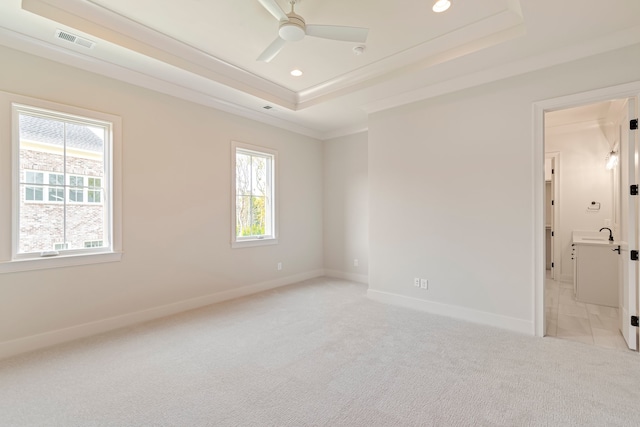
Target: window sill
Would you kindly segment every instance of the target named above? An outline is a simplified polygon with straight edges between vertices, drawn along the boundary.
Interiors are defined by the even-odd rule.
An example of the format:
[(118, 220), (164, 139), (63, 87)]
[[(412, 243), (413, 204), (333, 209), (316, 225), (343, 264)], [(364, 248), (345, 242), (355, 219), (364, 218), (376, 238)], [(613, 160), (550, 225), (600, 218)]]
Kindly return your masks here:
[(122, 256), (122, 252), (111, 252), (107, 253), (98, 253), (77, 255), (59, 256), (48, 258), (35, 258), (7, 261), (0, 262), (0, 274), (7, 273), (19, 272), (75, 266), (114, 262), (120, 261)]
[(273, 238), (271, 239), (260, 239), (250, 240), (234, 241), (230, 244), (232, 248), (238, 248), (255, 247), (260, 246), (273, 245), (278, 244), (278, 238)]

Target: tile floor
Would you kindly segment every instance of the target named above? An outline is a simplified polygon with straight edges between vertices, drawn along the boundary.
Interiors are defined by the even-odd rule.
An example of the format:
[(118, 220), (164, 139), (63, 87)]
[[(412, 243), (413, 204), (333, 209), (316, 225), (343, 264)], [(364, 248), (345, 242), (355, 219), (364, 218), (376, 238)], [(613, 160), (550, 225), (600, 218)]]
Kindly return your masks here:
[(619, 330), (619, 316), (617, 308), (579, 302), (575, 300), (573, 293), (573, 283), (558, 282), (547, 277), (545, 284), (545, 297), (546, 335), (603, 347), (627, 350), (628, 348)]

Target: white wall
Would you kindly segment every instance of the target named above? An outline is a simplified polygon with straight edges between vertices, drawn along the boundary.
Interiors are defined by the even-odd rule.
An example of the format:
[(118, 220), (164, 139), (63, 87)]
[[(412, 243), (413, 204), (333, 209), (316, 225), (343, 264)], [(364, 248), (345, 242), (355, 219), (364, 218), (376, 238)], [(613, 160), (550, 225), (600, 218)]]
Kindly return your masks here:
[[(368, 158), (368, 134), (364, 132), (357, 134), (328, 140), (323, 143), (324, 157), (324, 264), (327, 275), (363, 282), (367, 282), (368, 268), (368, 178), (367, 174)], [(354, 266), (354, 259), (358, 259), (358, 266)]]
[[(600, 127), (595, 122), (571, 127), (548, 128), (545, 137), (545, 151), (560, 152), (560, 158), (557, 176), (559, 183), (559, 194), (556, 198), (559, 211), (559, 223), (555, 228), (555, 236), (559, 239), (560, 249), (559, 266), (560, 280), (572, 282), (573, 276), (573, 263), (571, 259), (571, 241), (572, 231), (577, 230), (597, 231), (601, 228), (607, 226), (613, 230), (613, 171), (605, 169), (605, 158), (611, 150), (610, 145)], [(600, 202), (600, 210), (596, 211), (587, 209), (592, 201)]]
[[(370, 240), (369, 295), (373, 298), (534, 334), (534, 166), (533, 105), (537, 101), (638, 80), (640, 68), (640, 45), (631, 47), (378, 113), (370, 116), (369, 135)], [(415, 276), (429, 279), (429, 290), (415, 288), (412, 283)]]
[[(72, 328), (51, 338), (49, 342), (163, 314), (168, 311), (152, 309), (195, 298), (200, 299), (174, 309), (240, 294), (248, 285), (260, 288), (279, 285), (322, 274), (323, 263), (322, 230), (322, 142), (317, 140), (65, 66), (60, 64), (0, 47), (0, 90), (111, 113), (122, 117), (124, 146), (123, 151), (123, 261), (115, 263), (0, 275), (0, 353), (19, 347), (25, 349), (37, 344), (39, 333), (46, 342), (47, 334), (66, 328)], [(239, 249), (230, 249), (230, 140), (237, 140), (278, 150), (279, 245)], [(10, 167), (9, 129), (5, 128), (0, 136), (1, 169)], [(0, 244), (8, 244), (9, 235), (6, 222), (0, 232)], [(99, 322), (122, 315), (121, 321)], [(283, 262), (283, 271), (277, 271), (276, 263)]]

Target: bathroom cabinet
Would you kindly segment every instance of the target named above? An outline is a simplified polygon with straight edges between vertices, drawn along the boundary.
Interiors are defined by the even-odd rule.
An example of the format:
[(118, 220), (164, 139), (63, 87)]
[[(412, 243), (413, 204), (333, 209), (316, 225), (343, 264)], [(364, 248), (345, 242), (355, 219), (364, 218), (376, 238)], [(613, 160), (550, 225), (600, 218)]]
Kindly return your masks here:
[(613, 251), (618, 246), (607, 243), (594, 243), (588, 244), (574, 243), (573, 249), (574, 267), (574, 287), (577, 301), (581, 302), (615, 307), (619, 306), (618, 295), (618, 268), (619, 256), (617, 252)]

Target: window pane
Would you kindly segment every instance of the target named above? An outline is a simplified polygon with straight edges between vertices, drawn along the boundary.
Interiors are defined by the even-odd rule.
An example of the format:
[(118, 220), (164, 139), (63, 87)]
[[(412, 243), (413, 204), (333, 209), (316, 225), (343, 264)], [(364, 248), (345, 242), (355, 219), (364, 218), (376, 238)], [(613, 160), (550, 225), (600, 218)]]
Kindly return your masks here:
[(60, 174), (56, 174), (50, 173), (49, 178), (48, 201), (57, 202), (64, 202), (64, 175)]
[(93, 178), (89, 177), (88, 180), (88, 184), (87, 201), (90, 203), (100, 203), (102, 199), (101, 194), (102, 189), (101, 188), (101, 178)]
[(44, 182), (44, 173), (38, 172), (27, 171), (25, 175), (26, 177), (25, 181), (28, 183), (37, 184), (43, 184)]
[[(28, 201), (43, 201), (43, 187), (26, 186), (24, 199)], [(44, 174), (40, 172), (26, 171), (25, 174), (25, 182), (35, 184), (43, 184), (44, 180)]]
[(252, 220), (251, 235), (255, 235), (257, 236), (265, 234), (265, 221), (266, 217), (265, 204), (265, 197), (258, 197), (254, 196), (252, 199)]
[(43, 199), (43, 191), (42, 187), (26, 187), (25, 199), (29, 201), (42, 201)]
[(49, 176), (49, 184), (53, 186), (63, 186), (64, 184), (64, 175), (60, 174), (56, 174), (50, 173)]
[(87, 201), (90, 203), (100, 203), (101, 199), (100, 191), (90, 190), (89, 189), (87, 197)]
[(267, 159), (263, 157), (254, 156), (252, 159), (252, 195), (263, 196), (265, 195), (267, 182)]
[(236, 236), (251, 236), (251, 196), (236, 196)]
[(236, 195), (251, 195), (251, 168), (252, 164), (251, 160), (251, 156), (243, 153), (236, 153)]
[(68, 204), (66, 207), (66, 241), (69, 242), (70, 249), (81, 249), (86, 248), (85, 241), (103, 240), (105, 238), (104, 219), (104, 211), (100, 205), (80, 204)]
[(84, 247), (86, 248), (101, 247), (103, 246), (103, 242), (100, 240), (95, 240), (93, 241), (85, 241), (84, 243)]
[(20, 253), (49, 251), (55, 248), (56, 243), (64, 242), (64, 206), (61, 204), (45, 203), (23, 203), (20, 208), (19, 225), (19, 245), (18, 249)]
[(55, 202), (63, 202), (64, 200), (64, 189), (60, 188), (49, 188), (48, 195), (48, 201)]
[(64, 166), (63, 150), (64, 146), (64, 122), (59, 120), (21, 113), (19, 117), (20, 157), (20, 169), (35, 169), (51, 171), (64, 171)]
[(84, 178), (79, 176), (70, 176), (69, 184), (71, 188), (69, 190), (69, 200), (73, 202), (83, 202), (84, 196), (83, 198), (84, 192)]

